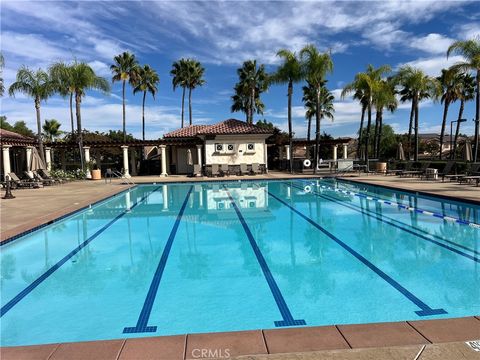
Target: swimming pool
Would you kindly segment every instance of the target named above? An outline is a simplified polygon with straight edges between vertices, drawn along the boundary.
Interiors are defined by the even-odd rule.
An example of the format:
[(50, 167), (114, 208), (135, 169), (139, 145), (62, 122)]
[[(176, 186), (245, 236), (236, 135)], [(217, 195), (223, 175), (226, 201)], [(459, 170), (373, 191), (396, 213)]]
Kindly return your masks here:
[(17, 239), (1, 247), (1, 345), (5, 346), (250, 329), (445, 318), (480, 314), (480, 209), (478, 205), (451, 201), (376, 187), (325, 179), (317, 180), (257, 181), (141, 185)]

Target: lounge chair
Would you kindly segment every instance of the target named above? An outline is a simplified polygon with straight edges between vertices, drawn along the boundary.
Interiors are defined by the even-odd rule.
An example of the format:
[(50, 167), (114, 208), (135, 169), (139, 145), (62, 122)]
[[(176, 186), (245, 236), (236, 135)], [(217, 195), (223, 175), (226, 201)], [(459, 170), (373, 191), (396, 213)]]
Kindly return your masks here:
[(195, 177), (201, 176), (202, 175), (201, 172), (201, 165), (199, 164), (194, 164), (193, 167), (193, 174), (191, 174)]
[(452, 169), (456, 163), (456, 161), (448, 161), (445, 166), (443, 170), (441, 170), (443, 171), (438, 173), (438, 176), (442, 178), (442, 180), (443, 182), (445, 178), (448, 174), (449, 176)]
[(461, 183), (465, 182), (469, 182), (472, 180), (476, 180), (479, 176), (480, 178), (480, 163), (473, 163), (471, 167), (463, 176), (459, 176), (457, 180)]
[(55, 185), (57, 182), (53, 179), (48, 179), (44, 178), (36, 171), (32, 171), (33, 175), (34, 175), (34, 179), (35, 179), (40, 182), (45, 186)]
[(445, 175), (444, 177), (449, 179), (450, 181), (455, 180), (459, 180), (457, 181), (462, 182), (461, 179), (466, 177), (475, 175), (475, 173), (480, 171), (479, 169), (480, 167), (480, 163), (476, 163), (472, 164), (470, 169), (464, 173), (463, 174), (459, 174)]
[(214, 176), (219, 176), (219, 165), (217, 164), (212, 164), (211, 176), (213, 177)]
[(239, 175), (243, 175), (248, 174), (248, 170), (247, 165), (246, 163), (241, 163), (240, 166), (240, 170)]
[(410, 161), (406, 163), (403, 169), (399, 169), (389, 170), (387, 169), (386, 175), (392, 174), (397, 175), (397, 176), (402, 174), (402, 173), (406, 171), (410, 171), (413, 164), (414, 163)]
[(40, 187), (40, 183), (36, 181), (29, 181), (21, 180), (15, 173), (11, 172), (12, 173), (8, 173), (8, 177), (9, 177), (13, 186), (13, 188), (38, 188)]
[(260, 167), (258, 163), (252, 163), (252, 174), (254, 175), (261, 174), (261, 172)]
[(220, 172), (222, 176), (228, 176), (230, 175), (229, 168), (228, 164), (221, 164), (220, 167)]
[(50, 172), (49, 171), (44, 169), (41, 169), (38, 171), (42, 178), (49, 180), (53, 180), (58, 183), (63, 183), (64, 181), (65, 180), (55, 177), (51, 176)]
[(400, 176), (421, 176), (425, 174), (427, 168), (430, 166), (431, 162), (424, 162), (421, 167), (417, 169), (407, 170), (400, 173)]

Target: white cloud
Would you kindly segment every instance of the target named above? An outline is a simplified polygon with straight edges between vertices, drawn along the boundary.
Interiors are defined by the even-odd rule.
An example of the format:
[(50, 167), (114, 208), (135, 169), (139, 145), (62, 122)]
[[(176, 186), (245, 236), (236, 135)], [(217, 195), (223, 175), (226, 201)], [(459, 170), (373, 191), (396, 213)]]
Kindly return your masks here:
[(448, 48), (455, 40), (437, 33), (431, 33), (426, 36), (422, 37), (415, 38), (408, 42), (408, 45), (413, 48), (421, 50), (428, 53), (445, 55)]
[(421, 58), (398, 65), (397, 68), (398, 68), (404, 65), (407, 65), (418, 68), (422, 70), (427, 74), (431, 76), (439, 76), (441, 70), (449, 67), (458, 62), (462, 61), (464, 59), (460, 56), (452, 56), (447, 59), (446, 55), (441, 55), (439, 56)]

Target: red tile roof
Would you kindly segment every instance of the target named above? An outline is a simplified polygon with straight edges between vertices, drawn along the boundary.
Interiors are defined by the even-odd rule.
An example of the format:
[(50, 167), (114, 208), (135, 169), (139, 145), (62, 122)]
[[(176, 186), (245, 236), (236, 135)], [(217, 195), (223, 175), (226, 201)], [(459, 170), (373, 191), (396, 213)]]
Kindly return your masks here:
[(246, 122), (234, 119), (229, 119), (213, 125), (194, 125), (173, 131), (164, 135), (165, 138), (178, 137), (195, 137), (199, 135), (225, 135), (248, 134), (271, 134), (270, 130), (262, 128), (256, 125), (246, 123)]
[(33, 144), (37, 141), (34, 138), (26, 136), (10, 131), (4, 129), (0, 129), (0, 141), (2, 144), (9, 145)]

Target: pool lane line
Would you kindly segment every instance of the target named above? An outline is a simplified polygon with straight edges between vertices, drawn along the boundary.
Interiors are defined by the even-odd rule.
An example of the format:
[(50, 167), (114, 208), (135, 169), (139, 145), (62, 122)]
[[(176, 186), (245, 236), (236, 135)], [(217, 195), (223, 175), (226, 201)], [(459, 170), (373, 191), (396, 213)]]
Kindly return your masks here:
[[(319, 187), (341, 193), (358, 197), (363, 198), (370, 201), (374, 201), (379, 203), (388, 205), (402, 209), (412, 212), (415, 212), (434, 217), (439, 218), (446, 221), (455, 222), (462, 225), (465, 225), (480, 229), (480, 224), (457, 218), (430, 211), (420, 209), (413, 207), (408, 206), (392, 201), (385, 200), (377, 197), (355, 192), (346, 190), (339, 189), (323, 185)], [(309, 183), (311, 186), (312, 184), (310, 181)]]
[(11, 300), (1, 307), (0, 312), (0, 317), (2, 317), (18, 303), (35, 289), (39, 285), (75, 255), (96, 238), (117, 221), (132, 210), (143, 201), (151, 194), (161, 188), (159, 186), (140, 199), (139, 201), (134, 203), (128, 210), (127, 207), (124, 211), (102, 227), (59, 261), (51, 267), (45, 272), (19, 293)]
[(279, 327), (306, 325), (305, 319), (294, 319), (278, 286), (269, 268), (265, 259), (252, 234), (238, 206), (225, 185), (223, 185), (227, 193), (232, 205), (243, 228), (259, 264), (279, 310), (282, 316), (283, 320), (279, 321), (274, 321), (274, 326)]
[(373, 271), (385, 281), (407, 298), (409, 300), (421, 309), (421, 310), (414, 312), (419, 316), (427, 316), (444, 314), (448, 313), (443, 309), (434, 309), (429, 306), (395, 280), (377, 267), (355, 250), (310, 218), (291, 206), (286, 202), (267, 190), (265, 190), (269, 195), (287, 207), (330, 238), (348, 252)]
[[(409, 229), (398, 225), (390, 221), (384, 219), (379, 216), (361, 210), (337, 200), (330, 196), (323, 194), (317, 192), (312, 190), (312, 194), (345, 207), (353, 210), (375, 219), (379, 221), (387, 224), (393, 227), (397, 228), (431, 243), (469, 259), (478, 263), (480, 263), (480, 258), (471, 255), (463, 252), (450, 246), (444, 244), (436, 240), (428, 238), (428, 237)], [(304, 190), (302, 188), (296, 185), (292, 184), (290, 186), (300, 190)], [(474, 251), (476, 254), (476, 251), (469, 249), (470, 251)], [(463, 245), (455, 245), (461, 247)]]
[(163, 252), (152, 280), (137, 322), (136, 326), (132, 327), (125, 327), (122, 333), (133, 333), (156, 332), (158, 326), (148, 326), (148, 322), (163, 274), (171, 249), (182, 218), (191, 193), (194, 187), (192, 184), (188, 191), (169, 236), (164, 248)]

